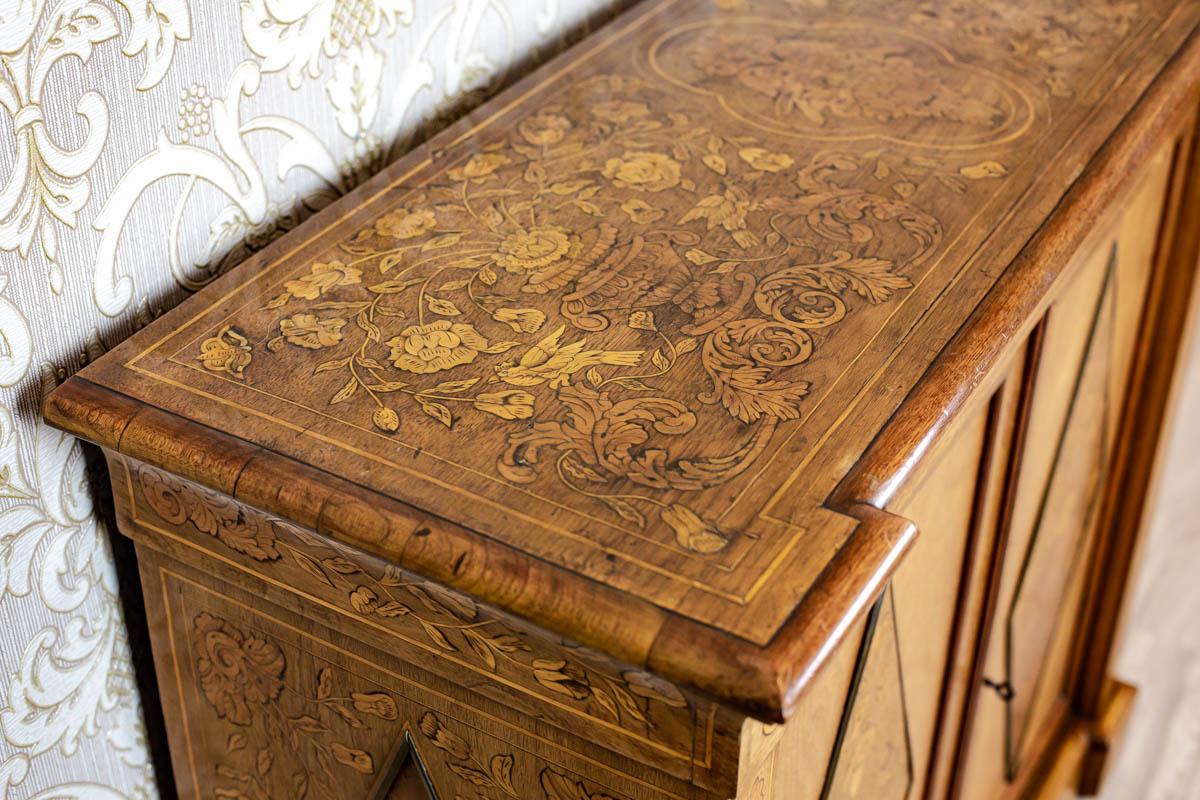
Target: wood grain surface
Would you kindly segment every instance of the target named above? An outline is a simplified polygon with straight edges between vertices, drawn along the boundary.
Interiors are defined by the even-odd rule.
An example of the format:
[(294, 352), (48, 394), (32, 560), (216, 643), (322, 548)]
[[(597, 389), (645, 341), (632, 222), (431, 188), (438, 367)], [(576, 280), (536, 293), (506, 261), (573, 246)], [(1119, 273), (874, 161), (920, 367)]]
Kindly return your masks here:
[(1064, 285), (1058, 281), (1112, 198), (1124, 195), (1194, 97), (1200, 54), (1189, 38), (1200, 16), (1197, 2), (1098, 0), (1032, 20), (1017, 5), (911, 7), (871, 0), (831, 9), (775, 0), (705, 3), (656, 0), (548, 65), (260, 253), (60, 387), (45, 405), (50, 421), (112, 449), (358, 548), (550, 630), (775, 721), (787, 717), (807, 684), (883, 590), (914, 538), (915, 526), (884, 508), (967, 403), (976, 401)]
[[(118, 528), (135, 541), (174, 766), (184, 798), (470, 797), (569, 800), (827, 800), (856, 797), (1009, 800), (1095, 793), (1110, 770), (1137, 692), (1110, 669), (1150, 500), (1164, 470), (1159, 450), (1178, 391), (1176, 370), (1200, 285), (1200, 3), (1195, 0), (1055, 0), (1040, 4), (651, 0), (444, 132), (63, 384), (43, 406), (49, 422), (101, 445), (109, 465)], [(1194, 731), (1180, 722), (1158, 746), (1164, 797), (1188, 782)]]

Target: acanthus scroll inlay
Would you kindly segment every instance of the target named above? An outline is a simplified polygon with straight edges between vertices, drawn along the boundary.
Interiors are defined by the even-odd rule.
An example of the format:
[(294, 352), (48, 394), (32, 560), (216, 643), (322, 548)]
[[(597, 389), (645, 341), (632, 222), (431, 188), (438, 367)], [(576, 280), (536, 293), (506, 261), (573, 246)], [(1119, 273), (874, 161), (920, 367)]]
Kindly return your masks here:
[[(259, 372), (288, 362), (314, 380), (296, 393), (306, 395), (336, 379), (324, 396), (327, 412), (378, 432), (406, 437), (414, 428), (454, 449), (463, 419), (476, 431), (505, 431), (490, 471), (517, 486), (556, 481), (590, 511), (637, 530), (655, 530), (683, 551), (705, 556), (725, 550), (733, 534), (690, 498), (745, 473), (767, 449), (780, 425), (799, 419), (811, 385), (803, 370), (828, 335), (863, 308), (887, 302), (913, 285), (909, 273), (925, 261), (941, 239), (941, 223), (909, 199), (915, 185), (887, 178), (877, 164), (871, 176), (878, 188), (861, 187), (868, 158), (830, 150), (799, 161), (759, 137), (722, 135), (691, 114), (671, 109), (671, 94), (638, 79), (603, 74), (571, 88), (571, 104), (547, 107), (521, 119), (508, 135), (467, 156), (289, 278), (253, 317), (253, 327), (223, 328), (199, 345), (200, 353), (237, 350), (238, 379), (255, 385)], [(947, 168), (937, 161), (938, 179), (960, 193), (967, 182), (1003, 176), (1003, 166), (987, 161)], [(246, 365), (233, 335), (255, 343)], [(214, 372), (232, 372), (223, 360), (206, 366)], [(701, 437), (715, 425), (728, 436)]]
[(215, 538), (227, 546), (260, 562), (277, 560), (282, 556), (276, 546), (276, 526), (291, 527), (284, 521), (270, 519), (264, 515), (247, 513), (243, 507), (228, 497), (180, 480), (159, 470), (143, 467), (136, 471), (142, 496), (157, 515), (173, 525), (190, 525), (197, 530)]
[(1138, 0), (1104, 0), (1082, 3), (1071, 0), (1045, 0), (1037, 3), (922, 2), (914, 8), (898, 4), (894, 6), (906, 16), (905, 22), (923, 31), (964, 36), (974, 45), (990, 52), (992, 60), (1018, 66), (1031, 78), (1043, 84), (1054, 96), (1066, 97), (1078, 93), (1080, 76), (1090, 70), (1089, 56), (1099, 52), (1112, 52), (1137, 24), (1145, 20), (1148, 11)]
[[(477, 755), (469, 742), (449, 729), (437, 715), (427, 711), (420, 719), (419, 729), (428, 742), (440, 751), (447, 767), (456, 776), (476, 788), (479, 800), (491, 800), (495, 796), (525, 800), (533, 797), (529, 793), (532, 787), (523, 792), (514, 783), (513, 774), (516, 761), (512, 753), (497, 753), (489, 757)], [(537, 785), (541, 790), (542, 800), (627, 800), (622, 797), (589, 786), (588, 782), (555, 767), (545, 766), (538, 772)], [(480, 794), (480, 789), (490, 794)]]

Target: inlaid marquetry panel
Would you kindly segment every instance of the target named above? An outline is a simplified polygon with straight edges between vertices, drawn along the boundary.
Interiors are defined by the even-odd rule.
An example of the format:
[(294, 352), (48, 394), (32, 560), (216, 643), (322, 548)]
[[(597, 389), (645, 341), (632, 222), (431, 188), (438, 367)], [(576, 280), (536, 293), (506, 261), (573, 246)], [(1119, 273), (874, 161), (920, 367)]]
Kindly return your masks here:
[(464, 684), (507, 703), (515, 701), (530, 714), (556, 722), (575, 734), (592, 727), (606, 745), (689, 779), (712, 769), (716, 706), (649, 673), (623, 665), (595, 651), (540, 632), (506, 614), (360, 552), (157, 469), (122, 457), (110, 457), (110, 466), (119, 485), (118, 505), (134, 535), (142, 531), (167, 540), (154, 542), (181, 555), (203, 553), (235, 568), (243, 580), (264, 580), (279, 593), (328, 609), (330, 618), (351, 621), (389, 639), (405, 660), (435, 671), (461, 673)]
[(1031, 101), (1019, 86), (996, 72), (959, 62), (952, 52), (917, 28), (901, 31), (861, 20), (811, 23), (804, 20), (734, 15), (686, 24), (655, 41), (648, 56), (656, 73), (686, 91), (708, 95), (726, 112), (743, 124), (778, 136), (846, 143), (861, 139), (880, 139), (894, 143), (952, 149), (999, 143), (1024, 134), (1034, 117)]
[(189, 569), (143, 550), (141, 556), (150, 568), (143, 577), (153, 615), (164, 623), (171, 651), (159, 655), (160, 677), (165, 693), (181, 705), (182, 742), (175, 755), (182, 788), (196, 796), (248, 800), (308, 798), (382, 797), (396, 777), (398, 762), (414, 752), (437, 797), (536, 800), (625, 800), (680, 797), (633, 781), (595, 763), (590, 764), (531, 737), (510, 722), (491, 718), (449, 696), (327, 643), (311, 630), (221, 591), (220, 584), (203, 586)]
[[(529, 556), (758, 645), (769, 642), (855, 526), (826, 512), (826, 495), (951, 333), (961, 324), (1109, 133), (1093, 109), (1099, 90), (1144, 85), (1137, 52), (1192, 25), (1194, 11), (1159, 0), (1049, 4), (1033, 13), (1016, 4), (904, 7), (868, 0), (834, 8), (775, 0), (691, 3), (663, 0), (632, 14), (595, 42), (551, 65), (392, 168), (349, 201), (244, 268), (86, 377), (105, 386), (334, 474)], [(896, 362), (924, 321), (937, 317), (939, 333)]]
[[(379, 686), (344, 674), (327, 661), (308, 660), (299, 652), (281, 647), (267, 632), (237, 624), (203, 610), (192, 612), (184, 602), (182, 628), (188, 635), (177, 656), (190, 667), (196, 688), (208, 707), (205, 714), (197, 704), (192, 707), (196, 712), (190, 721), (211, 740), (225, 735), (223, 754), (215, 747), (211, 764), (202, 762), (201, 768), (212, 773), (196, 779), (215, 786), (215, 796), (223, 798), (320, 797), (369, 796), (381, 790), (382, 768), (393, 749), (394, 725), (399, 713), (394, 697)], [(214, 726), (205, 718), (214, 714), (222, 723)]]

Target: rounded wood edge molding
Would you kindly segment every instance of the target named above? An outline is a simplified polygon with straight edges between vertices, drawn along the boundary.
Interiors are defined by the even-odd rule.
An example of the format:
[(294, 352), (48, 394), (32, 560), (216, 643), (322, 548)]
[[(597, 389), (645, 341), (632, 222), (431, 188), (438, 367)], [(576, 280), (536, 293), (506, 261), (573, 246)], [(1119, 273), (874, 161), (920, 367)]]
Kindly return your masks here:
[(596, 582), (588, 594), (564, 591), (565, 582), (580, 580), (562, 568), (521, 554), (500, 543), (339, 477), (162, 410), (151, 407), (79, 377), (72, 377), (50, 394), (42, 408), (47, 422), (82, 438), (230, 496), (267, 513), (285, 517), (336, 540), (463, 591), (585, 645), (596, 647), (631, 665), (644, 666), (653, 642), (670, 613), (645, 601), (637, 600)]
[(115, 450), (127, 425), (143, 406), (138, 401), (112, 392), (83, 379), (72, 377), (48, 395), (42, 403), (41, 412), (45, 421), (52, 426), (105, 448)]
[(737, 710), (767, 722), (785, 720), (801, 692), (884, 585), (915, 535), (915, 526), (896, 516), (862, 504), (846, 510), (861, 523), (819, 578), (807, 597), (766, 648), (595, 583), (587, 593), (566, 590), (566, 582), (578, 583), (579, 577), (551, 564), (528, 557), (449, 522), (380, 495), (354, 483), (132, 399), (79, 377), (70, 378), (47, 398), (42, 411), (50, 423), (108, 449), (158, 467), (235, 498), (265, 512), (286, 517), (338, 541), (465, 592), (555, 633), (604, 651), (618, 659), (704, 693)]
[[(740, 709), (763, 722), (786, 722), (803, 693), (847, 635), (882, 592), (918, 533), (915, 524), (899, 516), (862, 503), (839, 510), (860, 522), (767, 647), (761, 647), (678, 616), (669, 617), (651, 651), (646, 668), (663, 675), (679, 670), (679, 663), (688, 663), (688, 683), (727, 702), (734, 701)], [(713, 653), (722, 653), (721, 659), (714, 659)]]

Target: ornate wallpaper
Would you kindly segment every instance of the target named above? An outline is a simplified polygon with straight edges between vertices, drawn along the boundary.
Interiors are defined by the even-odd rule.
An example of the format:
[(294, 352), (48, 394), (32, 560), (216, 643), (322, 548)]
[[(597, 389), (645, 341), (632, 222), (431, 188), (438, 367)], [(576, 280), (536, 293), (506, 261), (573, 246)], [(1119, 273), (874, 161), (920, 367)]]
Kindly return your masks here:
[(440, 126), (505, 82), (508, 67), (542, 59), (610, 14), (620, 0), (248, 0), (201, 5), (187, 0), (0, 0), (0, 631), (0, 798), (147, 798), (155, 795), (106, 530), (96, 517), (81, 451), (73, 439), (39, 424), (40, 399), (63, 378), (407, 149), (417, 137)]

